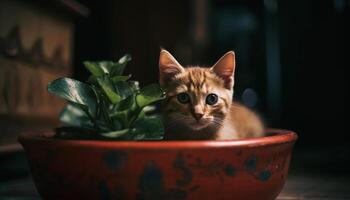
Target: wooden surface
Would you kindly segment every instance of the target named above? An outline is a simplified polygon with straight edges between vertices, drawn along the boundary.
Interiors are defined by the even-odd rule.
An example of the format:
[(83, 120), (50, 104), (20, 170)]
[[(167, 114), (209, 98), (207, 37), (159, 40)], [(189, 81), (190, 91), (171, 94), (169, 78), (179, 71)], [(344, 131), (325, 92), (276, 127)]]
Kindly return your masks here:
[(312, 176), (311, 174), (307, 176), (289, 176), (286, 184), (282, 192), (276, 200), (350, 200), (350, 185), (349, 181), (346, 177), (322, 176), (323, 175)]
[[(309, 175), (311, 176), (291, 176), (289, 177), (284, 189), (277, 199), (278, 200), (350, 200), (350, 185), (348, 180), (344, 177), (329, 177), (315, 176)], [(8, 181), (0, 184), (0, 195), (1, 199), (6, 199), (37, 200), (41, 199), (37, 193), (34, 185), (31, 178), (27, 178), (19, 180), (13, 181)]]

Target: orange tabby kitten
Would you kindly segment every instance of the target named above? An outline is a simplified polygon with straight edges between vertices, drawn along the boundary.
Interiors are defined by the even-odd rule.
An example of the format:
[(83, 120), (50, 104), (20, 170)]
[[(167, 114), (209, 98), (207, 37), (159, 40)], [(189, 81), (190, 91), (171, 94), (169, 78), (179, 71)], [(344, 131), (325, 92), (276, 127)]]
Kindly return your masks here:
[(237, 103), (232, 101), (234, 80), (233, 78), (235, 67), (235, 55), (233, 51), (227, 53), (215, 64), (211, 68), (191, 67), (183, 68), (167, 50), (161, 50), (159, 60), (160, 82), (161, 86), (165, 89), (167, 97), (163, 106), (163, 113), (165, 125), (165, 138), (173, 140), (190, 139), (203, 139), (204, 140), (209, 139), (220, 140), (237, 139), (251, 137), (258, 137), (263, 135), (263, 126), (261, 121), (257, 115), (247, 108)]

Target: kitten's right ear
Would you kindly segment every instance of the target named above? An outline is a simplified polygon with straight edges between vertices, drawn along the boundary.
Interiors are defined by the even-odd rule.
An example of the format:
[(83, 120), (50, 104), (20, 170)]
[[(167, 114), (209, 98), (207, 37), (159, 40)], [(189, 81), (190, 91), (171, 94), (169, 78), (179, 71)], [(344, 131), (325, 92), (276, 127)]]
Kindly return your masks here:
[(211, 69), (217, 75), (222, 78), (225, 82), (225, 88), (231, 90), (233, 90), (232, 89), (234, 82), (233, 78), (235, 69), (235, 54), (233, 51), (229, 51), (216, 62)]
[(163, 49), (162, 48), (160, 52), (159, 63), (159, 76), (160, 85), (162, 86), (173, 77), (177, 74), (182, 72), (185, 70), (184, 69), (171, 54), (167, 51)]

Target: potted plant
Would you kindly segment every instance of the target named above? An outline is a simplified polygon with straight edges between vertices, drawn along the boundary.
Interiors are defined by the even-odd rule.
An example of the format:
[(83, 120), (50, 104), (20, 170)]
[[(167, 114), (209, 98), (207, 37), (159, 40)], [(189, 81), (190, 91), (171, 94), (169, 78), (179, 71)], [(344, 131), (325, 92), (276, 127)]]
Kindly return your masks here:
[(36, 186), (41, 196), (45, 199), (223, 199), (266, 200), (275, 199), (281, 190), (286, 179), (293, 145), (297, 137), (294, 132), (283, 130), (268, 130), (269, 136), (249, 139), (226, 141), (162, 141), (163, 128), (161, 119), (154, 112), (154, 108), (150, 104), (164, 99), (164, 93), (156, 83), (140, 88), (136, 81), (130, 81), (130, 76), (123, 75), (124, 68), (131, 57), (126, 55), (117, 62), (84, 62), (85, 67), (92, 73), (87, 82), (82, 82), (68, 78), (59, 78), (50, 83), (48, 87), (49, 92), (66, 99), (69, 103), (60, 114), (60, 118), (68, 127), (59, 128), (54, 131), (33, 132), (21, 135), (19, 139), (27, 154)]
[[(98, 62), (85, 61), (84, 65), (91, 75), (86, 83), (69, 78), (60, 78), (53, 81), (48, 85), (48, 91), (53, 94), (66, 99), (69, 103), (60, 114), (60, 120), (70, 126), (59, 129), (56, 137), (72, 138), (76, 138), (132, 140), (157, 140), (162, 139), (163, 129), (161, 121), (158, 116), (147, 116), (154, 108), (148, 105), (164, 98), (164, 94), (160, 87), (156, 84), (149, 85), (140, 89), (137, 81), (129, 81), (130, 75), (124, 76), (122, 74), (126, 65), (131, 59), (130, 55), (126, 55), (117, 62), (104, 61)], [(71, 133), (78, 128), (80, 132)]]

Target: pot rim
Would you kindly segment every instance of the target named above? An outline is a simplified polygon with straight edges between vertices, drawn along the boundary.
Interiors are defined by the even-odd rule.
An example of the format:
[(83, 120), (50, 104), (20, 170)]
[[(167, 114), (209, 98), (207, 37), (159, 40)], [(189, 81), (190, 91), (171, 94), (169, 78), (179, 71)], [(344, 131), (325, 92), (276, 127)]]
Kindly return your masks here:
[(264, 131), (273, 135), (269, 136), (254, 138), (243, 139), (233, 140), (226, 140), (222, 141), (212, 140), (194, 141), (196, 140), (186, 141), (182, 141), (178, 140), (172, 141), (113, 141), (87, 140), (74, 140), (54, 139), (49, 137), (54, 135), (53, 130), (49, 131), (41, 131), (25, 132), (21, 134), (18, 139), (21, 144), (26, 143), (51, 143), (55, 145), (66, 146), (80, 146), (109, 147), (129, 149), (175, 149), (198, 148), (211, 148), (234, 147), (256, 147), (265, 146), (278, 145), (286, 143), (293, 143), (297, 140), (298, 136), (295, 132), (289, 130), (279, 129), (268, 129)]

